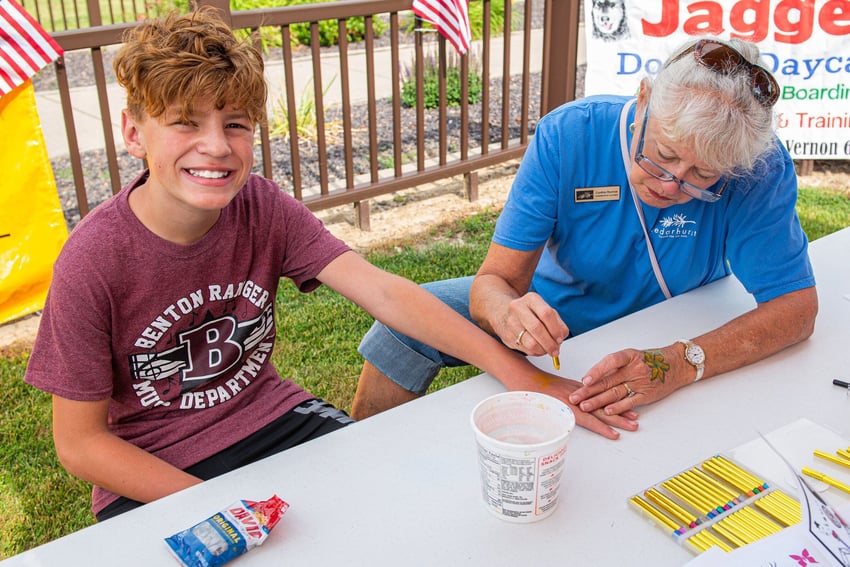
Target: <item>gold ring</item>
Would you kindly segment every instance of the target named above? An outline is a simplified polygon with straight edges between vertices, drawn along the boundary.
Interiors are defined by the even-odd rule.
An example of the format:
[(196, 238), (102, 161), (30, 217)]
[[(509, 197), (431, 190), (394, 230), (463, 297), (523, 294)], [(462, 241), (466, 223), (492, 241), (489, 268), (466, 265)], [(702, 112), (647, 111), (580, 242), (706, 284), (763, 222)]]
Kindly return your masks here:
[(628, 398), (634, 397), (635, 393), (629, 386), (626, 382), (623, 382), (623, 386), (625, 387), (627, 393), (626, 396)]
[(525, 333), (526, 333), (526, 329), (523, 328), (517, 337), (516, 341), (515, 342), (517, 346), (521, 345), (522, 339)]

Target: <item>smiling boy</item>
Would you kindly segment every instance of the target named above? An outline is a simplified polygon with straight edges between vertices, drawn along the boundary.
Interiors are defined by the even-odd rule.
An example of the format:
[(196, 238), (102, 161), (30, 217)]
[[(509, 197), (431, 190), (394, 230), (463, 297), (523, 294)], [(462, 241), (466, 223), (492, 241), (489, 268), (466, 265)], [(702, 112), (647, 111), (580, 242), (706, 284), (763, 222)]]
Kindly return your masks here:
[[(25, 380), (53, 395), (53, 434), (58, 457), (68, 471), (94, 485), (92, 509), (100, 521), (349, 424), (349, 417), (280, 375), (269, 361), (276, 337), (274, 302), (280, 277), (288, 277), (305, 293), (325, 284), (361, 306), (376, 318), (442, 350), (461, 356), (518, 390), (549, 381), (574, 389), (568, 382), (538, 370), (413, 283), (372, 266), (331, 234), (311, 212), (270, 180), (252, 174), (254, 129), (265, 117), (266, 92), (261, 55), (248, 43), (237, 40), (212, 8), (202, 8), (191, 14), (146, 21), (130, 31), (114, 63), (117, 78), (127, 91), (127, 107), (122, 114), (122, 133), (129, 154), (146, 161), (147, 169), (111, 199), (96, 208), (75, 228), (55, 265), (54, 276)], [(599, 429), (636, 427), (632, 412), (623, 417), (578, 416), (579, 421)]]

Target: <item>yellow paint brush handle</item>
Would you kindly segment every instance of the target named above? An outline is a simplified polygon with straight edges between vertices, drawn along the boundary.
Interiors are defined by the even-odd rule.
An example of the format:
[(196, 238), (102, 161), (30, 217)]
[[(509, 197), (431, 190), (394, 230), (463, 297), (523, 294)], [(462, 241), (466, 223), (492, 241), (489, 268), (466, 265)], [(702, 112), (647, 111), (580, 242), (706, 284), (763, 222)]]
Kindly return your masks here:
[(850, 468), (850, 460), (842, 457), (833, 455), (817, 449), (813, 451), (815, 456), (825, 460)]
[(806, 475), (826, 483), (843, 491), (850, 494), (850, 486), (827, 475), (806, 467), (802, 467), (802, 473)]

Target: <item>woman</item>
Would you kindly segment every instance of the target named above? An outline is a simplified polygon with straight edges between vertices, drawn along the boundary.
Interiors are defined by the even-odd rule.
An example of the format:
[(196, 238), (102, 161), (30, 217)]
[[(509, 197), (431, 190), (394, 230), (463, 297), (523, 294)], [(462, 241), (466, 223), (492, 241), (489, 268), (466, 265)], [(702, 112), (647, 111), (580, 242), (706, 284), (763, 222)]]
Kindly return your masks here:
[[(780, 92), (776, 80), (758, 62), (758, 47), (741, 41), (703, 38), (682, 45), (653, 79), (643, 79), (637, 97), (595, 96), (565, 104), (543, 118), (524, 157), (486, 258), (476, 276), (426, 285), (429, 290), (509, 346), (527, 354), (558, 356), (561, 341), (653, 304), (734, 273), (758, 303), (753, 310), (702, 335), (649, 350), (624, 349), (602, 358), (566, 396), (554, 393), (579, 410), (614, 415), (663, 398), (682, 386), (758, 361), (810, 336), (817, 311), (816, 285), (807, 253), (807, 241), (796, 215), (796, 176), (792, 161), (773, 133), (773, 106)], [(441, 366), (464, 364), (376, 324), (362, 340), (360, 351), (366, 359), (352, 412), (359, 419), (423, 394)], [(602, 434), (616, 439), (612, 429)]]

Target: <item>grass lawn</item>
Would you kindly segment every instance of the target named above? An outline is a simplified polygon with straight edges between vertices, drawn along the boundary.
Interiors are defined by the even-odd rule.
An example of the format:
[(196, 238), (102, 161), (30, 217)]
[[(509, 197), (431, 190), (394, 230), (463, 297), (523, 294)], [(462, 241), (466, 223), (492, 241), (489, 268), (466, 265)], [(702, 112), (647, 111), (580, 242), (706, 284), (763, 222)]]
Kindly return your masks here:
[[(94, 523), (89, 510), (90, 486), (67, 474), (58, 463), (52, 446), (50, 396), (22, 383), (28, 353), (19, 353), (0, 359), (0, 391), (4, 392), (0, 416), (0, 513), (4, 527), (0, 545), (0, 560)], [(292, 378), (317, 395), (344, 409), (349, 410), (362, 362), (355, 348), (373, 320), (363, 311), (326, 287), (306, 295), (299, 293), (287, 282), (279, 291), (277, 315), (280, 339), (272, 360), (284, 377)], [(368, 256), (369, 260), (387, 270), (421, 282), (474, 273), (485, 254), (498, 212), (492, 211), (434, 229), (426, 241), (374, 252)], [(850, 225), (850, 198), (842, 192), (802, 187), (799, 194), (798, 211), (806, 234), (813, 240)], [(478, 373), (473, 367), (443, 372), (431, 388), (438, 389)], [(447, 235), (462, 236), (462, 245), (445, 243)]]

